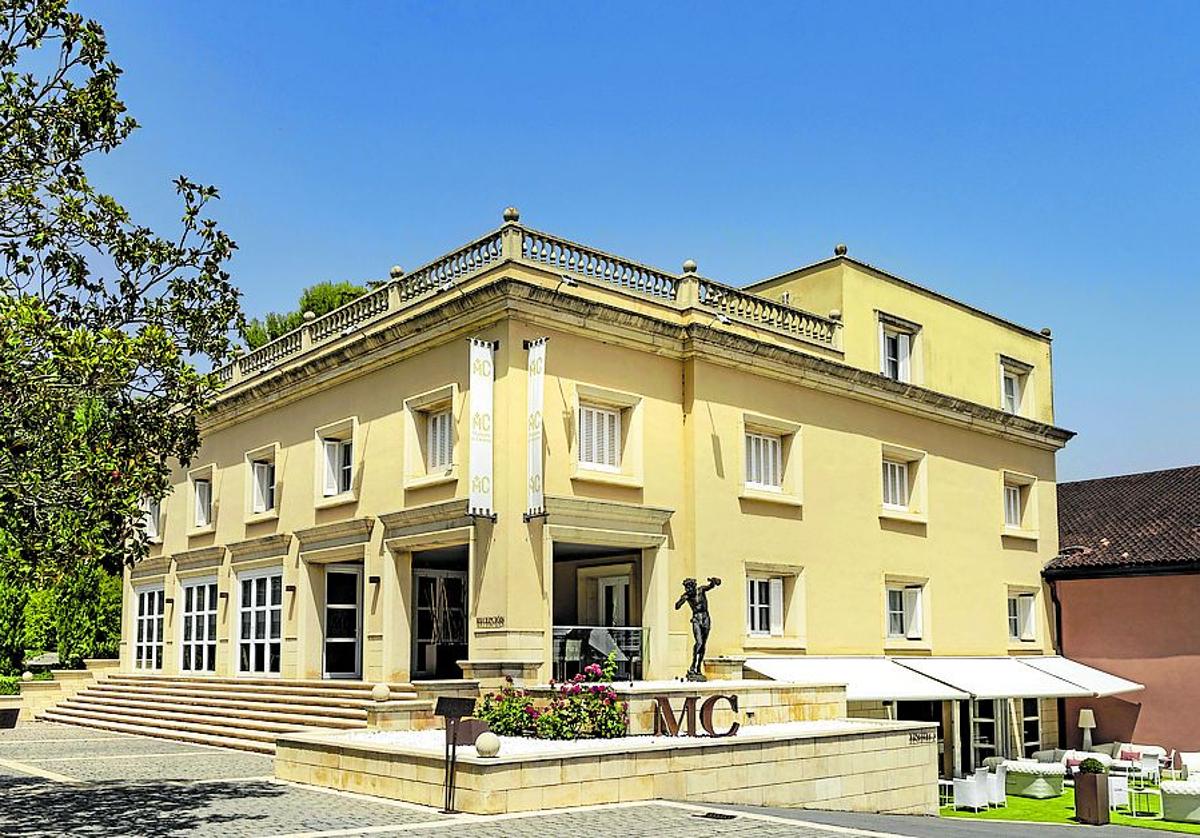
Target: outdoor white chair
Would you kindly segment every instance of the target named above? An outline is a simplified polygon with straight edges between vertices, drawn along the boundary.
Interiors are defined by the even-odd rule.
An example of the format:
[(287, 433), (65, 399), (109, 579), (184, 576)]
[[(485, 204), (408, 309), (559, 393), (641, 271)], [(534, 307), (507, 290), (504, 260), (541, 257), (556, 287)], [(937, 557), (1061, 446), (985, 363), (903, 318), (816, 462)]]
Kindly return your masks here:
[(1185, 778), (1192, 780), (1200, 779), (1200, 752), (1179, 752), (1179, 758), (1183, 767)]
[(1128, 776), (1123, 774), (1108, 774), (1109, 800), (1110, 809), (1115, 810), (1119, 808), (1129, 806), (1129, 795)]
[(989, 804), (988, 799), (987, 768), (981, 768), (976, 773), (974, 777), (954, 780), (954, 809), (969, 808), (977, 812), (988, 809)]
[(995, 772), (986, 775), (986, 781), (988, 789), (988, 801), (991, 806), (1002, 807), (1007, 807), (1006, 788), (1007, 767), (1002, 764), (996, 767)]
[(1154, 754), (1147, 754), (1143, 753), (1140, 758), (1137, 777), (1139, 784), (1158, 784), (1161, 779), (1159, 757)]

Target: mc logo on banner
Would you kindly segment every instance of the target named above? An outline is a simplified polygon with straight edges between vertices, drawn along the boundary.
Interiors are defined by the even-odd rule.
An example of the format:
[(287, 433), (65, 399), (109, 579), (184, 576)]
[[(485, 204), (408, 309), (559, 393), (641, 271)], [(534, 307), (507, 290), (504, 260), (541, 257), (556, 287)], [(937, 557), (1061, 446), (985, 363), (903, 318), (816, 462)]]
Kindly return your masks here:
[(470, 353), (469, 494), (468, 512), (472, 515), (491, 518), (494, 514), (493, 479), (493, 456), (494, 442), (493, 419), (494, 359), (495, 345), (489, 341), (470, 339)]
[(546, 338), (540, 338), (528, 343), (528, 378), (527, 425), (527, 502), (526, 519), (544, 514), (543, 457), (543, 400), (546, 347)]

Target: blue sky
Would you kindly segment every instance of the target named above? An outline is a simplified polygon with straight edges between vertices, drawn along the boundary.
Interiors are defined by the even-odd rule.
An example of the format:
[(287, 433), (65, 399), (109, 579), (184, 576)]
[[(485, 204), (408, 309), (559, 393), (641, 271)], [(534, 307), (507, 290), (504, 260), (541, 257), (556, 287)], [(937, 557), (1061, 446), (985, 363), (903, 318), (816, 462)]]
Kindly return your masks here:
[(411, 268), (498, 225), (503, 206), (516, 204), (528, 224), (667, 268), (694, 257), (705, 275), (739, 284), (823, 257), (844, 240), (852, 255), (1033, 328), (1054, 328), (1057, 422), (1080, 433), (1059, 458), (1060, 478), (1071, 479), (1200, 462), (1200, 394), (1196, 319), (1200, 309), (1200, 50), (1200, 7), (1193, 3), (754, 3), (646, 4), (270, 2), (81, 3), (104, 24), (123, 76), (122, 95), (144, 128), (92, 172), (150, 224), (169, 226), (178, 215), (169, 180), (180, 172), (221, 188), (220, 220), (241, 246), (232, 267), (250, 315), (292, 306), (302, 286), (321, 280), (382, 278), (394, 262)]

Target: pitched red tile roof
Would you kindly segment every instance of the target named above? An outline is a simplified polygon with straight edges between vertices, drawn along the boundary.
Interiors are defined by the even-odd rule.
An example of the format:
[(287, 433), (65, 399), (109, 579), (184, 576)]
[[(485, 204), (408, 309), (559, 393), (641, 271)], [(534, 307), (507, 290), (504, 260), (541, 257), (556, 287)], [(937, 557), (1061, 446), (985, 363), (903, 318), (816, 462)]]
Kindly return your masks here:
[(1047, 578), (1174, 572), (1200, 569), (1200, 465), (1181, 468), (1058, 484), (1057, 489), (1060, 554), (1044, 568)]

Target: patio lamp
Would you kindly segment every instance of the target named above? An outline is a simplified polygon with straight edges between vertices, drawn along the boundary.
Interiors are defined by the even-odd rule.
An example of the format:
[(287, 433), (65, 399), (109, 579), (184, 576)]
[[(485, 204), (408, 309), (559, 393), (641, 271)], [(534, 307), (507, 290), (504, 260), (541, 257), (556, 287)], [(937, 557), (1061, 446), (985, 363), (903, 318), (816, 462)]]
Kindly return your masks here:
[(1090, 708), (1082, 708), (1079, 713), (1078, 725), (1082, 730), (1082, 750), (1087, 751), (1092, 751), (1092, 731), (1096, 726), (1094, 711)]

